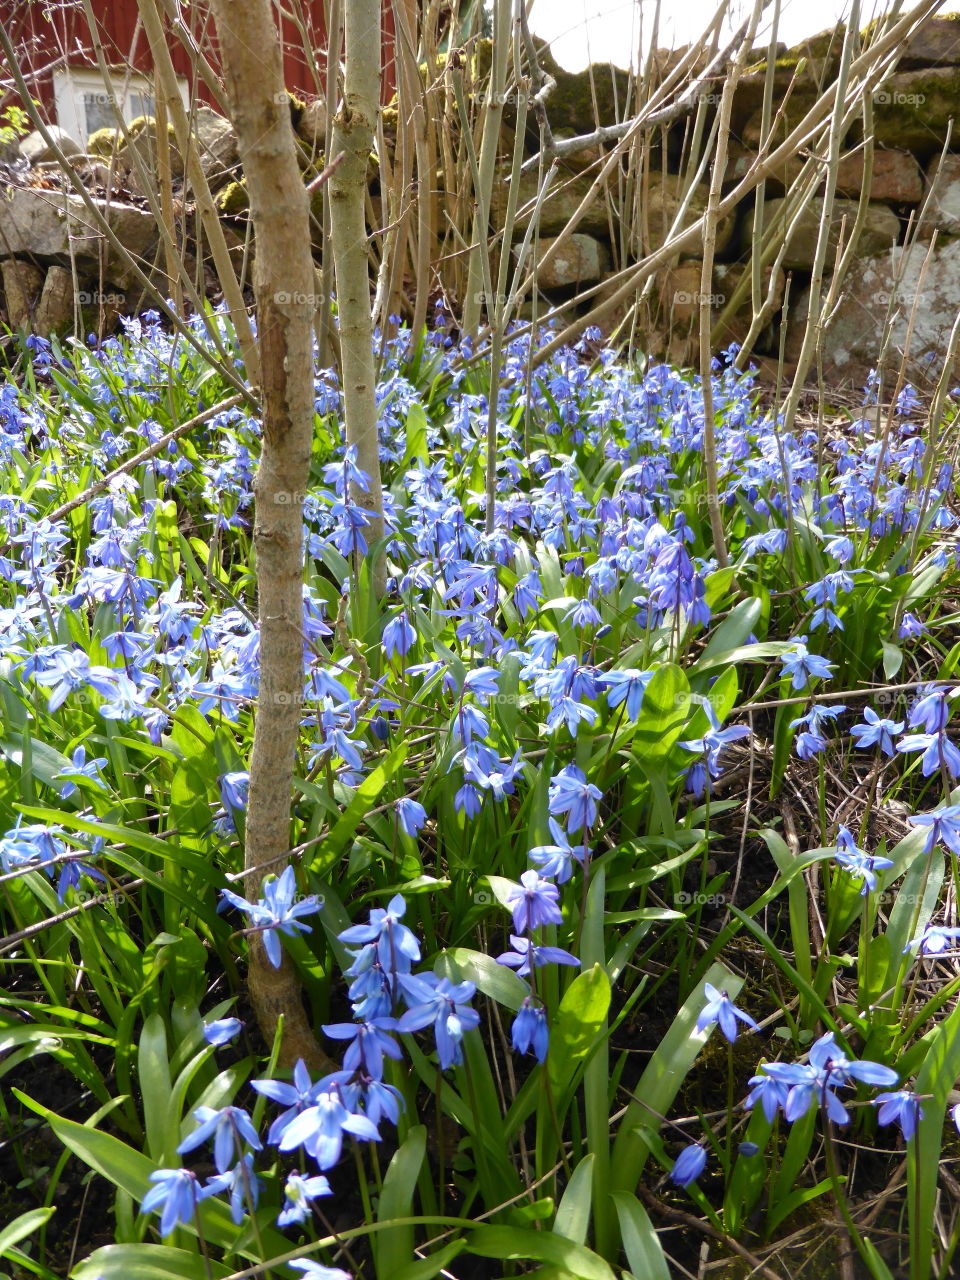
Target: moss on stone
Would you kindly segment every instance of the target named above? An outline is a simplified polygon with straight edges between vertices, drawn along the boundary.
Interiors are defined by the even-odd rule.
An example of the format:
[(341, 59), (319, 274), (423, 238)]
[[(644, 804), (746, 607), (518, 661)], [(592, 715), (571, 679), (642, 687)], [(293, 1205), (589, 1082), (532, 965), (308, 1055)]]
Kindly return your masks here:
[(225, 216), (240, 216), (249, 210), (249, 196), (243, 181), (235, 181), (227, 184), (215, 197), (215, 204), (220, 213)]
[(949, 119), (956, 116), (960, 97), (960, 66), (926, 68), (899, 73), (889, 78), (874, 94), (874, 129), (876, 141), (881, 145), (909, 150), (925, 159), (940, 152)]
[(108, 158), (117, 149), (119, 137), (118, 130), (111, 128), (102, 128), (89, 135), (86, 148), (88, 154), (94, 155), (103, 158)]

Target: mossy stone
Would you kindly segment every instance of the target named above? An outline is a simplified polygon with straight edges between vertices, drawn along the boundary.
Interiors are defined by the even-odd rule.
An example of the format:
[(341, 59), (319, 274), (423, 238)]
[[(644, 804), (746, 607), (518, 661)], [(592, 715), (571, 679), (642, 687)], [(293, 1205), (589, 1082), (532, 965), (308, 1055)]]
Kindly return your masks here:
[(243, 181), (235, 181), (227, 184), (216, 196), (215, 201), (216, 207), (223, 216), (231, 217), (239, 216), (247, 212), (249, 208), (249, 196)]
[(108, 158), (118, 148), (120, 137), (117, 129), (111, 128), (102, 128), (89, 135), (86, 148), (88, 154), (104, 158)]
[(925, 159), (941, 151), (949, 120), (957, 115), (960, 104), (960, 66), (944, 66), (903, 72), (890, 77), (874, 94), (874, 131), (877, 144), (909, 150)]

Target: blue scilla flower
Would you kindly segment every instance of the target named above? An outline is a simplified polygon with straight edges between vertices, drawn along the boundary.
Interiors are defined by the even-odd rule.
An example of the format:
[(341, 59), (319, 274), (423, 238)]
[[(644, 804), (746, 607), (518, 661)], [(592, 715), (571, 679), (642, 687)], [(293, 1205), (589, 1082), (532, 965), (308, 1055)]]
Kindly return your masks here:
[(243, 813), (246, 811), (249, 788), (249, 773), (245, 771), (231, 771), (221, 776), (219, 784), (222, 804), (225, 810)]
[(252, 1088), (287, 1109), (275, 1119), (267, 1135), (267, 1141), (272, 1145), (277, 1145), (290, 1122), (305, 1109), (314, 1103), (321, 1087), (313, 1082), (303, 1059), (298, 1059), (292, 1071), (292, 1084), (270, 1079), (251, 1081)]
[(902, 641), (916, 639), (928, 634), (928, 627), (912, 612), (906, 611), (902, 618), (898, 630), (898, 639)]
[(953, 949), (951, 945), (960, 937), (960, 928), (950, 928), (938, 925), (928, 925), (924, 930), (909, 941), (903, 949), (904, 954), (918, 946), (921, 955), (940, 955)]
[(235, 1017), (220, 1019), (204, 1024), (203, 1035), (208, 1044), (219, 1047), (229, 1043), (235, 1039), (244, 1025), (243, 1021)]
[(189, 1169), (160, 1169), (150, 1175), (149, 1181), (154, 1184), (143, 1199), (141, 1208), (144, 1213), (161, 1211), (160, 1234), (167, 1237), (179, 1224), (194, 1224), (197, 1207), (203, 1200), (223, 1189), (226, 1183), (223, 1177), (210, 1180), (202, 1187), (196, 1174)]
[(571, 845), (565, 832), (556, 819), (551, 817), (547, 820), (555, 843), (531, 848), (528, 853), (530, 860), (537, 865), (542, 875), (554, 879), (557, 884), (563, 884), (571, 878), (574, 859), (584, 866), (589, 856), (589, 850), (582, 841), (576, 846)]
[[(679, 745), (685, 749), (702, 755), (705, 768), (693, 776), (688, 770), (688, 789), (697, 797), (709, 786), (710, 780), (715, 780), (720, 777), (722, 771), (719, 762), (720, 753), (731, 742), (749, 736), (751, 732), (748, 726), (732, 726), (722, 730), (717, 725), (707, 730), (700, 739), (680, 741)], [(715, 719), (712, 712), (708, 709), (711, 718)]]
[(365, 944), (371, 948), (371, 959), (374, 951), (383, 971), (390, 974), (399, 973), (409, 973), (412, 963), (420, 960), (420, 946), (415, 936), (409, 928), (401, 923), (406, 910), (406, 903), (403, 897), (397, 893), (390, 901), (387, 908), (375, 908), (370, 912), (369, 923), (350, 926), (338, 935), (340, 941), (350, 945)]
[(838, 865), (854, 877), (862, 881), (861, 896), (873, 891), (877, 888), (876, 871), (894, 866), (893, 861), (882, 856), (868, 855), (857, 847), (849, 829), (841, 825), (838, 831), (836, 860)]
[(674, 1164), (669, 1176), (674, 1185), (684, 1188), (697, 1181), (704, 1171), (707, 1161), (707, 1152), (703, 1144), (697, 1143), (688, 1146), (682, 1151)]
[(389, 660), (396, 655), (404, 658), (416, 642), (417, 635), (415, 630), (409, 621), (406, 610), (402, 610), (397, 616), (389, 621), (384, 628), (382, 641), (384, 650)]
[[(764, 1063), (760, 1071), (788, 1090), (782, 1106), (785, 1119), (790, 1123), (807, 1113), (811, 1105), (823, 1105), (829, 1119), (839, 1124), (848, 1124), (849, 1115), (834, 1091), (838, 1088), (856, 1081), (874, 1086), (889, 1087), (897, 1084), (899, 1077), (895, 1071), (881, 1064), (867, 1060), (859, 1061), (848, 1059), (840, 1048), (831, 1032), (819, 1038), (810, 1049), (807, 1064)], [(767, 1086), (763, 1086), (762, 1098), (766, 1115), (767, 1109)], [(754, 1078), (750, 1083), (755, 1086), (750, 1096), (755, 1101), (759, 1093)]]
[(528, 996), (524, 1000), (514, 1020), (511, 1030), (511, 1040), (514, 1050), (521, 1054), (532, 1052), (539, 1063), (543, 1063), (547, 1055), (549, 1044), (549, 1031), (545, 1009)]
[(286, 1127), (278, 1144), (280, 1151), (289, 1151), (301, 1146), (315, 1159), (319, 1168), (324, 1171), (334, 1166), (339, 1160), (345, 1133), (365, 1141), (380, 1141), (378, 1128), (368, 1117), (348, 1111), (338, 1093), (324, 1090), (317, 1095), (312, 1105), (300, 1112)]
[(921, 769), (924, 777), (929, 777), (938, 772), (943, 767), (952, 779), (960, 778), (960, 751), (947, 735), (943, 731), (919, 734), (907, 735), (897, 744), (896, 750), (901, 753), (921, 752)]
[(391, 1017), (378, 1017), (359, 1022), (323, 1025), (323, 1032), (331, 1038), (351, 1041), (344, 1056), (344, 1067), (350, 1071), (360, 1070), (373, 1079), (382, 1080), (384, 1055), (398, 1061), (403, 1056), (399, 1046), (388, 1032), (397, 1028), (397, 1021)]
[(350, 1274), (344, 1270), (325, 1266), (310, 1258), (298, 1258), (290, 1261), (287, 1265), (302, 1272), (304, 1280), (352, 1280)]
[(322, 1175), (303, 1177), (295, 1171), (288, 1176), (284, 1185), (284, 1205), (277, 1219), (277, 1225), (282, 1227), (296, 1223), (305, 1223), (310, 1215), (310, 1204), (314, 1199), (333, 1194), (328, 1179)]
[(259, 1203), (260, 1181), (255, 1172), (253, 1154), (248, 1152), (233, 1167), (222, 1175), (223, 1184), (220, 1189), (228, 1191), (232, 1222), (237, 1226), (241, 1226), (248, 1206), (251, 1212), (255, 1211)]
[(537, 871), (531, 869), (522, 873), (519, 884), (512, 885), (507, 894), (506, 903), (512, 913), (515, 933), (521, 934), (546, 924), (562, 924), (562, 915), (558, 904), (559, 890), (555, 884), (539, 875)]
[(415, 838), (426, 822), (427, 818), (426, 811), (420, 803), (409, 798), (401, 798), (396, 801), (395, 807), (399, 828), (408, 836)]
[(732, 1002), (726, 991), (719, 990), (709, 983), (705, 983), (707, 1002), (697, 1019), (696, 1030), (701, 1033), (705, 1028), (716, 1023), (727, 1040), (732, 1043), (736, 1040), (738, 1031), (737, 1022), (741, 1021), (756, 1031), (760, 1029), (755, 1020)]
[(226, 1106), (218, 1110), (207, 1106), (200, 1106), (192, 1113), (199, 1126), (177, 1148), (178, 1154), (186, 1154), (209, 1140), (213, 1141), (215, 1166), (220, 1174), (226, 1173), (234, 1161), (238, 1147), (245, 1143), (255, 1150), (261, 1150), (262, 1144), (247, 1112), (234, 1106)]
[(928, 813), (909, 816), (907, 820), (913, 825), (927, 828), (927, 835), (924, 846), (924, 852), (929, 852), (937, 842), (941, 842), (953, 853), (960, 855), (960, 805), (949, 805)]
[(912, 1090), (902, 1089), (896, 1091), (880, 1093), (873, 1101), (878, 1107), (878, 1124), (885, 1125), (893, 1123), (898, 1124), (905, 1140), (908, 1141), (915, 1135), (918, 1125), (924, 1114), (918, 1097)]
[(806, 645), (807, 636), (799, 636), (793, 642), (793, 648), (779, 657), (785, 674), (791, 677), (793, 690), (805, 689), (810, 680), (817, 678), (830, 679), (834, 665), (822, 657), (809, 652)]
[(947, 690), (933, 685), (927, 685), (918, 691), (919, 697), (910, 709), (908, 723), (910, 728), (922, 728), (925, 734), (936, 734), (945, 730), (949, 720), (950, 714), (946, 699)]
[(851, 727), (850, 734), (854, 739), (858, 748), (865, 749), (874, 746), (878, 747), (883, 755), (893, 756), (895, 752), (893, 737), (904, 730), (904, 722), (880, 717), (871, 707), (865, 707), (864, 712), (864, 721)]
[(465, 1031), (475, 1029), (479, 1024), (481, 1016), (466, 1003), (477, 993), (473, 982), (465, 981), (456, 984), (430, 973), (414, 975), (402, 975), (399, 982), (404, 996), (410, 1007), (397, 1021), (397, 1029), (401, 1032), (411, 1032), (433, 1024), (441, 1070), (462, 1063), (462, 1039)]
[(529, 976), (532, 967), (537, 968), (549, 963), (555, 963), (579, 967), (581, 962), (570, 953), (558, 947), (537, 945), (529, 938), (511, 934), (510, 939), (512, 951), (503, 953), (496, 958), (497, 963), (515, 969), (519, 976)]
[(70, 779), (84, 778), (98, 788), (106, 790), (106, 784), (99, 772), (107, 762), (105, 756), (86, 761), (86, 749), (81, 744), (72, 752), (71, 763), (54, 776), (54, 780), (67, 779), (59, 790), (60, 798), (68, 798), (79, 791), (78, 784)]
[(118, 673), (106, 667), (91, 665), (89, 658), (83, 651), (59, 649), (47, 651), (49, 655), (41, 668), (34, 671), (34, 678), (37, 683), (51, 689), (47, 709), (52, 712), (58, 709), (72, 692), (90, 687), (106, 698), (113, 697)]
[(278, 933), (293, 937), (297, 932), (308, 933), (311, 928), (301, 918), (321, 910), (322, 901), (313, 896), (295, 902), (296, 882), (294, 868), (288, 865), (280, 877), (265, 881), (263, 889), (263, 897), (253, 904), (228, 890), (221, 890), (221, 901), (217, 910), (222, 910), (229, 904), (249, 914), (251, 928), (263, 932), (264, 947), (272, 966), (279, 968), (282, 956)]
[(773, 1075), (766, 1074), (762, 1071), (747, 1082), (749, 1090), (743, 1104), (744, 1108), (751, 1109), (759, 1102), (768, 1123), (772, 1122), (778, 1111), (785, 1107), (789, 1094), (789, 1084)]
[(491, 749), (475, 743), (458, 755), (466, 781), (483, 791), (491, 792), (495, 800), (502, 801), (509, 795), (515, 794), (515, 777), (522, 771), (523, 763), (519, 747), (510, 761), (501, 760)]
[(577, 765), (567, 765), (552, 778), (549, 786), (548, 805), (550, 814), (555, 817), (565, 816), (567, 831), (573, 833), (593, 827), (597, 819), (598, 810), (597, 803), (602, 797), (600, 789), (588, 781), (582, 770)]
[(646, 688), (656, 672), (631, 669), (609, 671), (602, 678), (603, 687), (607, 689), (607, 702), (609, 707), (613, 708), (625, 704), (627, 718), (634, 722), (638, 719)]

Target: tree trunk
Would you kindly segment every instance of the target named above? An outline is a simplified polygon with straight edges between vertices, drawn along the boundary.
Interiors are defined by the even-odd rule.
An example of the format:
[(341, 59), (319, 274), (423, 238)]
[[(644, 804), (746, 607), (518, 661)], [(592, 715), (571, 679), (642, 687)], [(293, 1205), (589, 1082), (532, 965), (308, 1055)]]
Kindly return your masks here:
[[(344, 0), (345, 59), (344, 96), (334, 119), (332, 157), (345, 156), (330, 180), (331, 225), (341, 349), (341, 371), (344, 400), (346, 443), (356, 448), (358, 467), (370, 477), (369, 492), (351, 485), (350, 501), (366, 513), (370, 522), (363, 531), (368, 548), (383, 536), (383, 503), (380, 474), (368, 249), (365, 203), (368, 168), (380, 95), (381, 0)], [(382, 594), (384, 575), (382, 555), (377, 555), (371, 576), (377, 596)]]
[[(265, 874), (283, 872), (290, 846), (292, 784), (303, 687), (302, 581), (303, 575), (302, 503), (310, 468), (314, 420), (313, 323), (315, 304), (307, 197), (297, 163), (289, 107), (283, 81), (281, 47), (268, 0), (213, 0), (224, 77), (249, 195), (256, 247), (254, 271), (263, 417), (262, 457), (253, 488), (256, 500), (254, 534), (259, 606), (261, 680), (250, 769), (249, 802), (245, 828), (246, 862), (245, 897), (256, 899)], [(306, 1016), (295, 971), (286, 955), (279, 970), (271, 966), (258, 935), (250, 943), (249, 991), (259, 1024), (270, 1042), (283, 1015), (282, 1061), (288, 1065), (300, 1057), (315, 1068), (328, 1065)]]

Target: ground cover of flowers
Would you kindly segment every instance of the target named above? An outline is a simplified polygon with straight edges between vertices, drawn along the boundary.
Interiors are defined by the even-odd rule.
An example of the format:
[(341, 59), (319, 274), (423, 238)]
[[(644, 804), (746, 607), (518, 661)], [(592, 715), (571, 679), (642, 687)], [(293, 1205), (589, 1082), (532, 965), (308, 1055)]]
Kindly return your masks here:
[[(290, 864), (248, 902), (240, 873), (259, 653), (250, 526), (259, 423), (234, 404), (75, 506), (68, 504), (146, 445), (231, 394), (202, 357), (147, 316), (102, 345), (29, 343), (0, 384), (0, 1161), (0, 1256), (7, 1275), (101, 1280), (256, 1276), (425, 1280), (529, 1273), (596, 1279), (696, 1274), (703, 1244), (742, 1274), (949, 1276), (960, 1232), (953, 1089), (960, 1075), (956, 906), (960, 825), (958, 568), (955, 399), (935, 434), (909, 387), (884, 413), (855, 411), (783, 433), (749, 375), (718, 359), (714, 382), (721, 508), (732, 563), (716, 567), (702, 461), (703, 403), (695, 376), (571, 349), (530, 374), (525, 340), (509, 346), (497, 417), (496, 507), (484, 509), (488, 372), (483, 358), (435, 333), (385, 346), (379, 394), (389, 534), (387, 595), (372, 595), (363, 514), (348, 497), (361, 475), (341, 444), (336, 379), (318, 371), (315, 463), (305, 496), (304, 685)], [(332, 1070), (281, 1070), (248, 1011), (242, 978), (250, 932), (262, 934), (271, 963), (290, 955)]]

